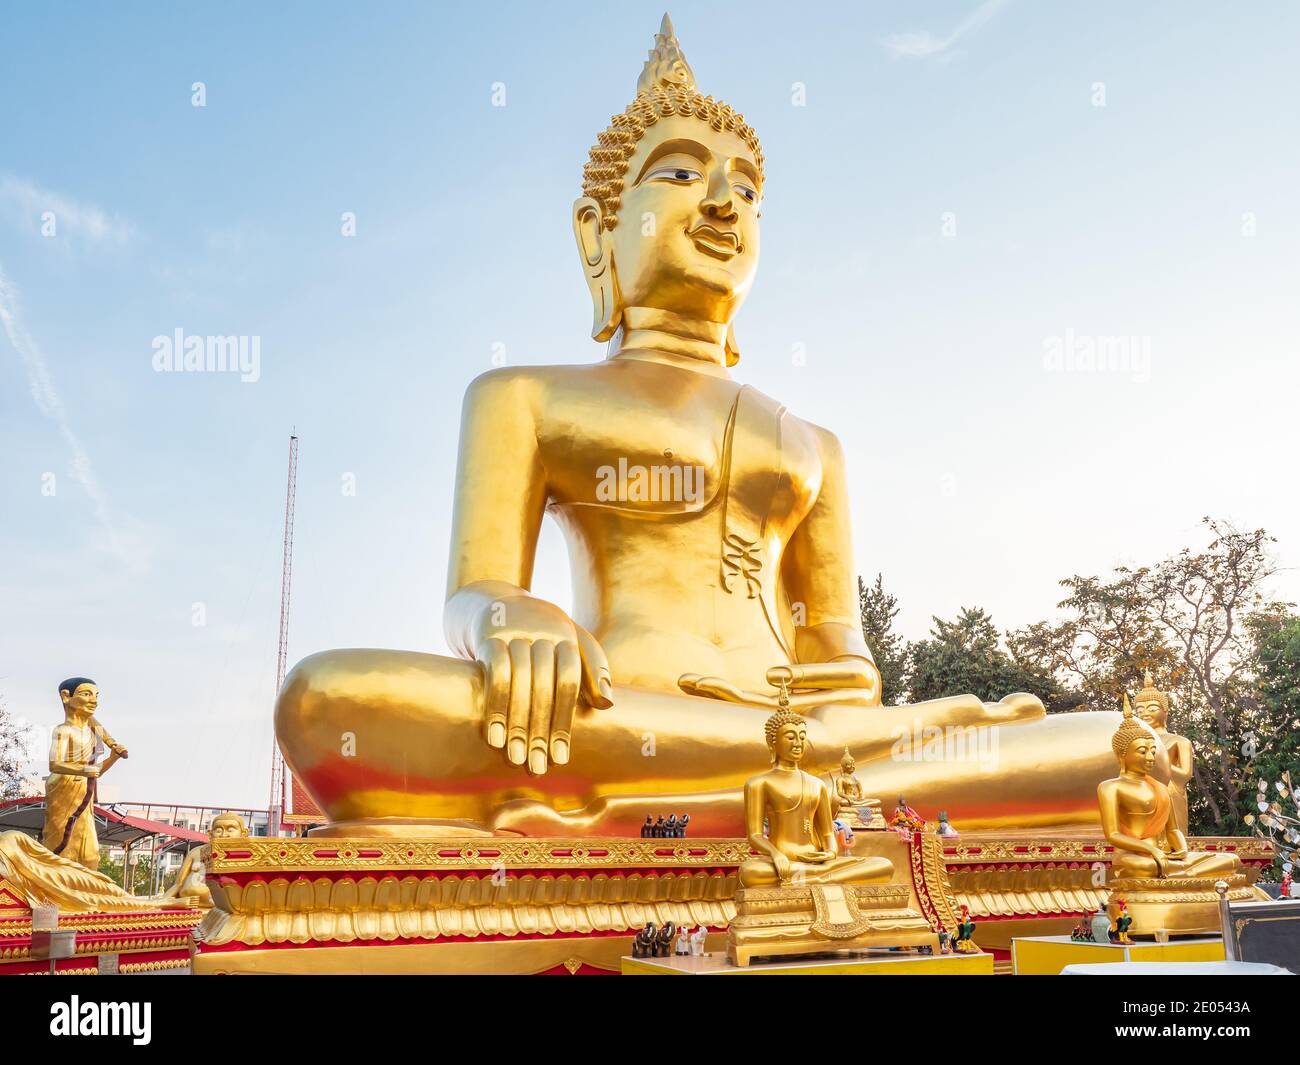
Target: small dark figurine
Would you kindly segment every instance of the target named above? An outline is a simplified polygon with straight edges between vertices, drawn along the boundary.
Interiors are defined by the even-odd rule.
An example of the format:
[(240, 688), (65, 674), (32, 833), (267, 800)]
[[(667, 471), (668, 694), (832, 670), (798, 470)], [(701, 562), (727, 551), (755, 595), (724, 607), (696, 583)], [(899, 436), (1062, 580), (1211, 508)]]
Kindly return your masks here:
[(1094, 942), (1094, 937), (1091, 922), (1091, 915), (1085, 913), (1081, 917), (1078, 923), (1071, 931), (1071, 940), (1075, 942)]
[(690, 820), (690, 814), (684, 814), (678, 819), (677, 838), (685, 838), (686, 834), (687, 826)]
[(660, 815), (652, 828), (651, 833), (652, 838), (663, 838), (665, 834), (665, 822), (663, 816)]
[(676, 838), (678, 834), (678, 820), (675, 814), (670, 814), (665, 824), (663, 834), (664, 838)]
[(672, 922), (666, 922), (654, 936), (653, 956), (666, 958), (672, 956), (674, 951), (676, 929)]
[(651, 922), (647, 922), (644, 928), (638, 931), (634, 938), (632, 946), (632, 957), (637, 958), (646, 958), (654, 956), (656, 940), (656, 926)]
[(653, 836), (654, 827), (653, 818), (648, 815), (644, 823), (641, 827), (640, 834), (641, 838), (649, 838)]

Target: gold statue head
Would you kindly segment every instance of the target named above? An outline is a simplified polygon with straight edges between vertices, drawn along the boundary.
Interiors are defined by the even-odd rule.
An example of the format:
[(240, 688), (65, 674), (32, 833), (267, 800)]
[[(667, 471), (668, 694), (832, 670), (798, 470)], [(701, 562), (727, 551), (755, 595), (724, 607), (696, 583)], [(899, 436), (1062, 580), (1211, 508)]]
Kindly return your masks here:
[(238, 814), (231, 812), (224, 812), (213, 818), (209, 832), (210, 839), (229, 838), (239, 838), (247, 836), (248, 832), (244, 822)]
[(846, 745), (840, 764), (841, 771), (843, 775), (850, 776), (854, 774), (856, 766), (855, 761), (848, 747)]
[(1126, 692), (1123, 701), (1123, 721), (1112, 737), (1112, 748), (1122, 769), (1143, 775), (1149, 774), (1156, 764), (1157, 750), (1160, 741), (1146, 724), (1135, 717)]
[(804, 755), (807, 745), (807, 723), (801, 713), (784, 706), (768, 718), (765, 724), (765, 737), (773, 762), (787, 762), (797, 765)]
[(638, 82), (636, 98), (598, 137), (584, 169), (583, 193), (573, 207), (575, 235), (593, 301), (593, 338), (608, 341), (624, 324), (624, 311), (634, 307), (675, 315), (678, 329), (699, 332), (698, 340), (726, 334), (728, 366), (738, 360), (731, 323), (749, 289), (757, 266), (759, 202), (763, 183), (763, 155), (755, 133), (731, 106), (701, 94), (666, 13)]
[(72, 677), (59, 684), (59, 694), (65, 710), (88, 717), (93, 716), (97, 708), (98, 700), (98, 688), (93, 680), (83, 677)]
[(1144, 677), (1144, 687), (1135, 697), (1135, 712), (1138, 717), (1154, 728), (1166, 727), (1169, 708), (1169, 695), (1154, 688), (1152, 670), (1146, 669)]

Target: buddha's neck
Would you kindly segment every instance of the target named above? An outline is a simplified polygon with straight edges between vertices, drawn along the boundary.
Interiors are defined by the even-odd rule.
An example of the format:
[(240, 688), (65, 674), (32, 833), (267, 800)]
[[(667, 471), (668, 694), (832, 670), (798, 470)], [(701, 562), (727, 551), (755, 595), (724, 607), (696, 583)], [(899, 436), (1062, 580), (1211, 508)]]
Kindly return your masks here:
[(609, 358), (648, 358), (720, 376), (727, 376), (725, 342), (728, 325), (693, 318), (656, 308), (628, 307), (623, 310), (620, 329), (611, 340)]

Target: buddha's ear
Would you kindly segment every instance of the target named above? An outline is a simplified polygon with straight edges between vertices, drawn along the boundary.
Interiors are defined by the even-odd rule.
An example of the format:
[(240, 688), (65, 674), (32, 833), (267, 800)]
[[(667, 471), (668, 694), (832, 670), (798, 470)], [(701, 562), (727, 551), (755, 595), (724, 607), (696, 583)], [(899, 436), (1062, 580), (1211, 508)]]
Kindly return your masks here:
[(729, 367), (735, 366), (740, 360), (740, 353), (735, 335), (734, 324), (729, 324), (725, 340), (725, 345), (726, 365)]
[(600, 204), (594, 198), (582, 197), (575, 201), (573, 208), (573, 220), (575, 236), (592, 300), (593, 319), (592, 338), (604, 342), (614, 335), (621, 322), (621, 308), (613, 266), (612, 246), (606, 236)]

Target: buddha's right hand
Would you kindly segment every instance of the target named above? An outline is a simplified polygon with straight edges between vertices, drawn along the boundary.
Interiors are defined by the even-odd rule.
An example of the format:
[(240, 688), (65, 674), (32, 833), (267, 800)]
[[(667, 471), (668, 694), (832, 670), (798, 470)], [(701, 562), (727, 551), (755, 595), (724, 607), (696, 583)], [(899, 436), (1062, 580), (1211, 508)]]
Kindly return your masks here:
[(564, 766), (569, 760), (574, 717), (579, 700), (596, 709), (612, 706), (612, 686), (608, 660), (596, 639), (553, 604), (524, 593), (495, 601), (482, 610), (474, 627), (473, 652), (484, 671), (484, 735), (489, 746), (504, 750), (509, 761), (536, 775), (544, 774), (550, 761)]

